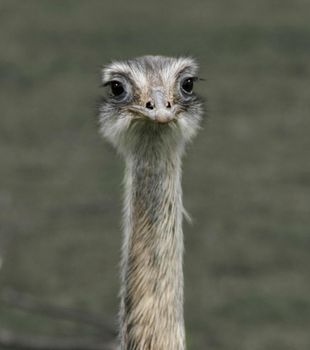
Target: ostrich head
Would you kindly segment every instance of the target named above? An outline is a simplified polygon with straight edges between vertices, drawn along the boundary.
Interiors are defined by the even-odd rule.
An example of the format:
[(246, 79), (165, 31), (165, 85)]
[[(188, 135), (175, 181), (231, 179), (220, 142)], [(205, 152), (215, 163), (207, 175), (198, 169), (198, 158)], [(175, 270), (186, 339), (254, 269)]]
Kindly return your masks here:
[(194, 84), (197, 79), (197, 72), (198, 68), (196, 62), (190, 58), (174, 58), (159, 56), (145, 56), (121, 62), (117, 61), (103, 68), (102, 80), (107, 92), (100, 107), (100, 114), (101, 132), (123, 155), (137, 150), (137, 147), (145, 146), (157, 139), (161, 149), (177, 145), (182, 146), (195, 135), (198, 128), (202, 113), (201, 103), (194, 91)]

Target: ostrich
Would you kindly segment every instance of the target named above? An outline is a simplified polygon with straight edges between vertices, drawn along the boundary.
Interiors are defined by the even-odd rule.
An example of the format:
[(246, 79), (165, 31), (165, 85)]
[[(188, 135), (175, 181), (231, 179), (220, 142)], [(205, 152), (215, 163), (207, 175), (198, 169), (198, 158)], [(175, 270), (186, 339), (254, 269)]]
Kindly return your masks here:
[(124, 231), (122, 253), (122, 261), (120, 323), (120, 350), (185, 350), (185, 336), (183, 310), (183, 270), (182, 266), (183, 250), (182, 218), (185, 212), (182, 203), (181, 174), (181, 159), (184, 152), (185, 145), (197, 132), (202, 113), (202, 103), (193, 91), (193, 85), (197, 78), (197, 63), (191, 58), (175, 58), (160, 56), (145, 56), (125, 61), (114, 62), (103, 68), (102, 80), (108, 91), (100, 106), (100, 129), (102, 134), (118, 151), (125, 158), (126, 164), (125, 172)]

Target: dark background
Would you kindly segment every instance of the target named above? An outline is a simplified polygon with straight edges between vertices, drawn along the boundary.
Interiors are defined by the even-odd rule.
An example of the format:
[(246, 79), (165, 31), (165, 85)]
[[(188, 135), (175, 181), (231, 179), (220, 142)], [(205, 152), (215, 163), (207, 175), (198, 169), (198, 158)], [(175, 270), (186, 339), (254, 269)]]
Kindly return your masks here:
[[(185, 309), (188, 349), (239, 350), (310, 350), (310, 280), (309, 276), (310, 220), (309, 112), (310, 34), (310, 2), (306, 0), (166, 1), (27, 1), (6, 0), (0, 3), (0, 294), (10, 289), (59, 305), (94, 311), (113, 321), (118, 310), (119, 271), (118, 264), (120, 254), (123, 162), (99, 136), (95, 107), (100, 91), (100, 66), (111, 61), (145, 54), (192, 55), (199, 60), (204, 81), (197, 84), (197, 89), (207, 100), (208, 112), (202, 130), (188, 150), (184, 164), (184, 203), (193, 218), (193, 225), (185, 224)], [(0, 327), (25, 334), (48, 335), (93, 335), (94, 331), (89, 327), (20, 311), (0, 302)]]

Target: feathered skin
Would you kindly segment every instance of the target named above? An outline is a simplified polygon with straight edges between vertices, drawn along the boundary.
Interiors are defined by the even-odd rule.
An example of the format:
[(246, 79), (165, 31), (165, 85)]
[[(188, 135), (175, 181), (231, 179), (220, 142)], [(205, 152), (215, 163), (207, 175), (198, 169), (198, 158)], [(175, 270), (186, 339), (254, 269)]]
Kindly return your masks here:
[(126, 160), (124, 212), (124, 233), (122, 255), (122, 262), (120, 324), (120, 350), (185, 350), (185, 337), (183, 313), (183, 244), (182, 221), (183, 213), (181, 181), (181, 161), (186, 143), (196, 134), (202, 114), (201, 102), (194, 92), (190, 91), (191, 85), (197, 78), (197, 65), (192, 58), (174, 58), (159, 56), (146, 56), (122, 62), (113, 62), (103, 69), (103, 85), (107, 86), (110, 92), (103, 100), (100, 110), (101, 131), (104, 137), (113, 144)]

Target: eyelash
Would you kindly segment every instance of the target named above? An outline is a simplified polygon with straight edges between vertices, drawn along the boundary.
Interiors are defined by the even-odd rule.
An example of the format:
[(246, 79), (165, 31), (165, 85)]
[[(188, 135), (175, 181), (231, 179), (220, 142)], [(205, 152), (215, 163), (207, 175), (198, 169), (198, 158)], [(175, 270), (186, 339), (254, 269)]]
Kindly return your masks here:
[[(120, 81), (116, 79), (110, 81), (103, 84), (102, 86), (106, 87), (110, 87), (111, 98), (112, 97), (116, 99), (121, 99), (122, 96), (125, 95), (126, 91), (124, 84)], [(195, 82), (200, 79), (199, 78), (194, 76), (189, 76), (185, 78), (183, 78), (180, 82), (180, 87), (182, 94), (186, 96), (188, 98), (193, 94), (194, 82)]]

